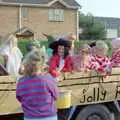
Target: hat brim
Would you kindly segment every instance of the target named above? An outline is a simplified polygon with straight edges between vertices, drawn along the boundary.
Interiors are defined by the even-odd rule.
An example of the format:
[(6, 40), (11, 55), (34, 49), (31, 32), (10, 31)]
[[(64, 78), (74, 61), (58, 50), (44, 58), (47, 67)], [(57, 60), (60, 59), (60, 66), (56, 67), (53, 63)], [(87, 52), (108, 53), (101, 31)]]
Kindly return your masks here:
[(58, 47), (58, 41), (55, 41), (49, 44), (49, 48), (54, 49)]
[(62, 46), (70, 48), (72, 45), (72, 41), (67, 40), (63, 39), (59, 39), (58, 44), (59, 45), (64, 45)]
[(71, 41), (66, 40), (62, 39), (57, 40), (59, 41), (55, 41), (49, 44), (49, 48), (54, 49), (56, 49), (58, 46), (59, 45), (66, 47), (71, 48), (72, 44)]

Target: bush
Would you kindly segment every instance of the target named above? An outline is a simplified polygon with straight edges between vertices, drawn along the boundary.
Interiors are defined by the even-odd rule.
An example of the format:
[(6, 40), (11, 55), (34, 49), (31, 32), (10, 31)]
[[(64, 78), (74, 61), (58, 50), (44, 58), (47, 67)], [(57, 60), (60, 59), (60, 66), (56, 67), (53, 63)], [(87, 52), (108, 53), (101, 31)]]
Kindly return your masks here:
[[(26, 46), (32, 42), (33, 41), (31, 41), (28, 39), (19, 39), (18, 42), (18, 47), (21, 51), (23, 54), (23, 55), (27, 54)], [(38, 40), (40, 43), (41, 48), (43, 45), (47, 48), (48, 46), (48, 41), (46, 40)]]
[(23, 55), (27, 54), (26, 46), (31, 42), (27, 39), (19, 39), (18, 42), (18, 47), (21, 51), (23, 54)]
[[(20, 39), (18, 42), (18, 46), (22, 52), (24, 56), (27, 52), (26, 49), (26, 47), (31, 41), (27, 39)], [(75, 53), (78, 53), (79, 51), (79, 49), (81, 45), (86, 43), (90, 43), (96, 40), (78, 40), (80, 41), (75, 41), (74, 44), (74, 49)], [(48, 41), (46, 40), (38, 40), (40, 43), (41, 48), (44, 44), (45, 48), (48, 48)], [(110, 57), (112, 53), (112, 49), (111, 45), (110, 40), (105, 40), (105, 41), (109, 47), (109, 51), (108, 54)]]
[[(83, 43), (84, 44), (90, 43), (98, 40), (82, 40), (78, 41), (75, 41), (75, 45), (74, 43), (75, 46), (74, 47), (75, 53), (78, 53), (80, 47)], [(107, 44), (109, 48), (108, 52), (108, 56), (111, 56), (112, 54), (112, 50), (111, 41), (109, 40), (104, 40)]]

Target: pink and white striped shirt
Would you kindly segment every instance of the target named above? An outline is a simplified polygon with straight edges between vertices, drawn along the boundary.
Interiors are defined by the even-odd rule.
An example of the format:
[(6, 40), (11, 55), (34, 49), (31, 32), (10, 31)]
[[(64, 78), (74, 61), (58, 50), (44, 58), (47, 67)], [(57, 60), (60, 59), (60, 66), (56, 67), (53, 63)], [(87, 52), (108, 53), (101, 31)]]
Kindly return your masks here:
[(112, 67), (120, 67), (120, 50), (119, 50), (115, 52), (113, 52), (111, 61), (112, 65)]

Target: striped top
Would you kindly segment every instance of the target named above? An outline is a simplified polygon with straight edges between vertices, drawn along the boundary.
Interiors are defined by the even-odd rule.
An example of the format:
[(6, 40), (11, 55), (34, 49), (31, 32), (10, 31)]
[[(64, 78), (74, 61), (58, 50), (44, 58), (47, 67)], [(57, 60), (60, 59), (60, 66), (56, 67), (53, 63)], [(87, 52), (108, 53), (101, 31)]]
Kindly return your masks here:
[(112, 67), (120, 67), (120, 50), (119, 50), (115, 52), (113, 52), (111, 61), (112, 63)]
[(55, 102), (57, 98), (58, 94), (58, 91), (57, 86), (55, 82), (52, 78), (51, 76), (47, 75), (37, 75), (33, 76), (28, 76), (22, 77), (19, 81), (17, 85), (16, 94), (16, 96), (19, 102), (21, 103), (25, 118), (39, 118), (48, 117), (56, 115), (57, 110), (56, 107)]
[(88, 66), (89, 69), (96, 70), (99, 72), (104, 73), (104, 77), (105, 77), (111, 73), (111, 63), (108, 57), (106, 56), (102, 57), (102, 56), (95, 55), (97, 56), (92, 56), (91, 59), (91, 61), (89, 65)]

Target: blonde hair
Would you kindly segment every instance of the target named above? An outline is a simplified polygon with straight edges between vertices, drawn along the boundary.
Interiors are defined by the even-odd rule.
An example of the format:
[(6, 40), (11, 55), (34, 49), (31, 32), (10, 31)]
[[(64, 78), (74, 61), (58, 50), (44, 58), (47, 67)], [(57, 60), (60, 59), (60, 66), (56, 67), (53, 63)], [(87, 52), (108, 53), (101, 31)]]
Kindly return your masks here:
[(28, 55), (28, 59), (25, 64), (25, 71), (24, 69), (25, 75), (29, 75), (30, 76), (34, 75), (39, 72), (43, 71), (44, 65), (44, 59), (39, 50), (34, 50), (36, 51), (31, 51), (33, 52)]
[(96, 47), (95, 45), (97, 53), (95, 54), (102, 55), (107, 55), (108, 49), (109, 49), (108, 46), (104, 41), (100, 40), (96, 42)]
[(108, 46), (104, 41), (100, 40), (96, 42), (96, 48), (98, 49), (102, 49), (108, 51)]
[(14, 34), (10, 34), (6, 36), (5, 39), (6, 39), (4, 43), (3, 44), (3, 45), (7, 45), (11, 47), (11, 48), (16, 47), (17, 47), (17, 41), (18, 41), (15, 35)]

